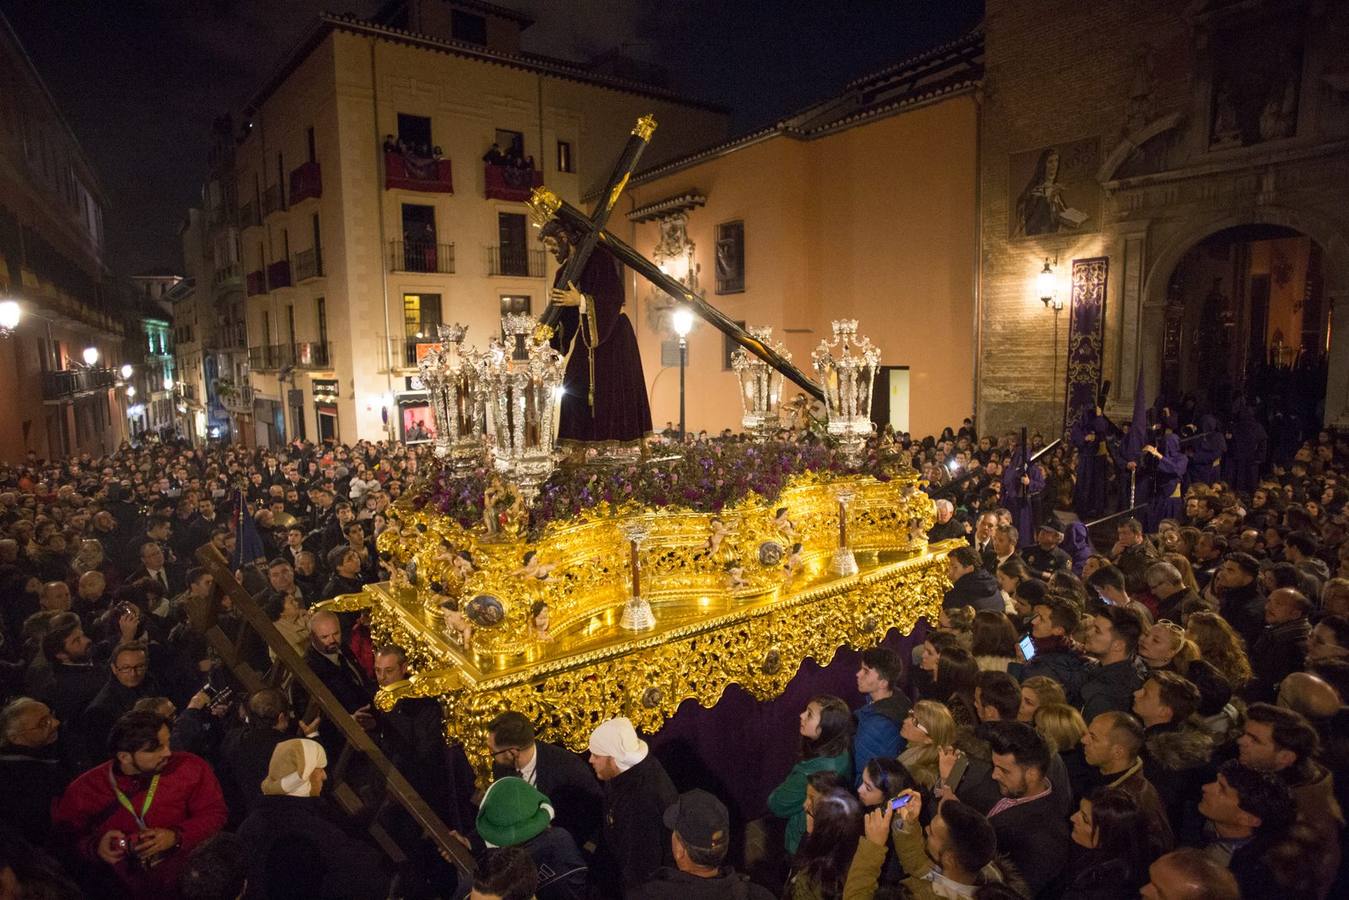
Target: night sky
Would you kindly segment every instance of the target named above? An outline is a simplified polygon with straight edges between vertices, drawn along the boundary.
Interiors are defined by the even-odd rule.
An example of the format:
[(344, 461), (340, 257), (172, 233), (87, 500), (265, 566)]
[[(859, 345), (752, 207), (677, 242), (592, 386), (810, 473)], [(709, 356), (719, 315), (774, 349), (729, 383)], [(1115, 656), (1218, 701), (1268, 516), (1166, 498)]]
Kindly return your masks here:
[[(105, 219), (109, 264), (121, 274), (180, 265), (179, 224), (189, 206), (198, 205), (212, 118), (223, 112), (236, 112), (302, 36), (319, 10), (368, 15), (381, 4), (375, 0), (0, 0), (0, 8), (20, 37), (94, 166), (109, 199)], [(842, 0), (830, 4), (742, 0), (496, 0), (536, 18), (524, 35), (525, 50), (583, 61), (620, 44), (627, 55), (666, 66), (670, 89), (731, 108), (733, 135), (761, 127), (809, 103), (835, 93), (846, 81), (964, 32), (979, 20), (983, 0)]]

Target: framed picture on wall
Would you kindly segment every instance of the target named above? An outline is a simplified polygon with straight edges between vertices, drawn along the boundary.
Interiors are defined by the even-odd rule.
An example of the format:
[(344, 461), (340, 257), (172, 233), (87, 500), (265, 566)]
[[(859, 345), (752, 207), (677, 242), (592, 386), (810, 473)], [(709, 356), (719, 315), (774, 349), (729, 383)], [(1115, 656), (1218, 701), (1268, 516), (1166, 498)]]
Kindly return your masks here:
[(427, 402), (400, 404), (402, 438), (404, 443), (411, 444), (426, 442), (435, 439), (435, 429), (434, 418)]
[(1013, 239), (1068, 233), (1090, 232), (1099, 229), (1100, 189), (1095, 177), (1100, 155), (1098, 138), (1081, 140), (1043, 147), (1011, 155), (1009, 162), (1009, 237)]
[(716, 294), (738, 293), (745, 291), (744, 227), (743, 220), (718, 224), (716, 228)]

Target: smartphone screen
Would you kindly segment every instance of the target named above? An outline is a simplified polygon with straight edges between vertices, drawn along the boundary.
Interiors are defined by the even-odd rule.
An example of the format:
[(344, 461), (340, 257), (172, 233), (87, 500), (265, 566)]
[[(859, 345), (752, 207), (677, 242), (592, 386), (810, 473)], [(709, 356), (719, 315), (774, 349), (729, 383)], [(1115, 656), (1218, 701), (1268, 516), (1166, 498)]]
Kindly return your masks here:
[(897, 810), (907, 805), (913, 797), (909, 794), (905, 794), (891, 800), (889, 806), (891, 810)]
[(1027, 635), (1020, 640), (1019, 645), (1026, 662), (1034, 658), (1036, 652), (1032, 636)]

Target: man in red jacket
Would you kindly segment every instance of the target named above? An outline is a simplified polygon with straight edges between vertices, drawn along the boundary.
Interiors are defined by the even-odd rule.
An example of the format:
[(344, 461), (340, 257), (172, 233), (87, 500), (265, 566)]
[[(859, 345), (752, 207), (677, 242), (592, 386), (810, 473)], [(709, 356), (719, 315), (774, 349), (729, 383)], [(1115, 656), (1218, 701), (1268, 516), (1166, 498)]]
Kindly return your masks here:
[(207, 762), (192, 753), (169, 751), (170, 727), (164, 718), (152, 712), (132, 712), (123, 715), (114, 725), (109, 743), (114, 758), (83, 773), (69, 786), (59, 802), (53, 822), (54, 830), (68, 841), (83, 860), (109, 865), (132, 897), (172, 897), (180, 873), (191, 851), (223, 827), (228, 815), (221, 789)]

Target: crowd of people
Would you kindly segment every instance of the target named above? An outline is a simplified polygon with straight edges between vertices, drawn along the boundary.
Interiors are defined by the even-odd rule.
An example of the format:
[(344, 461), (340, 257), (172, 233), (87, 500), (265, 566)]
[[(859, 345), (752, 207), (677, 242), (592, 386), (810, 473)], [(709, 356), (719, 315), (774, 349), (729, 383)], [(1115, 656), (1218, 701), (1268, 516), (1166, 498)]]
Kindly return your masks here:
[[(428, 467), (427, 448), (380, 444), (257, 451), (150, 445), (100, 459), (36, 460), (0, 468), (0, 801), (0, 885), (19, 896), (247, 897), (708, 898), (1222, 898), (1343, 896), (1344, 785), (1349, 781), (1349, 536), (1348, 444), (1329, 432), (1280, 450), (1272, 440), (1252, 473), (1211, 451), (1213, 426), (1178, 447), (1184, 428), (1162, 417), (1131, 459), (1106, 472), (1100, 495), (1087, 470), (1128, 443), (1105, 431), (1106, 455), (1081, 434), (1039, 458), (1021, 453), (1019, 436), (979, 437), (972, 427), (908, 445), (938, 501), (932, 540), (947, 540), (949, 589), (938, 618), (912, 637), (861, 651), (854, 697), (813, 696), (799, 715), (799, 757), (748, 825), (712, 792), (677, 783), (627, 718), (599, 723), (584, 755), (542, 741), (528, 716), (504, 710), (486, 730), (494, 781), (475, 794), (462, 749), (445, 746), (438, 700), (405, 698), (387, 712), (373, 706), (375, 691), (409, 677), (405, 651), (375, 644), (363, 619), (309, 608), (385, 576), (374, 548), (388, 506)], [(200, 631), (205, 620), (236, 638), (247, 630), (231, 600), (193, 556), (207, 542), (234, 561), (236, 577), (314, 672), (477, 858), (472, 880), (438, 857), (418, 860), (416, 879), (332, 812), (325, 782), (344, 740), (291, 682), (244, 695)], [(238, 643), (258, 672), (274, 665), (266, 644)]]

